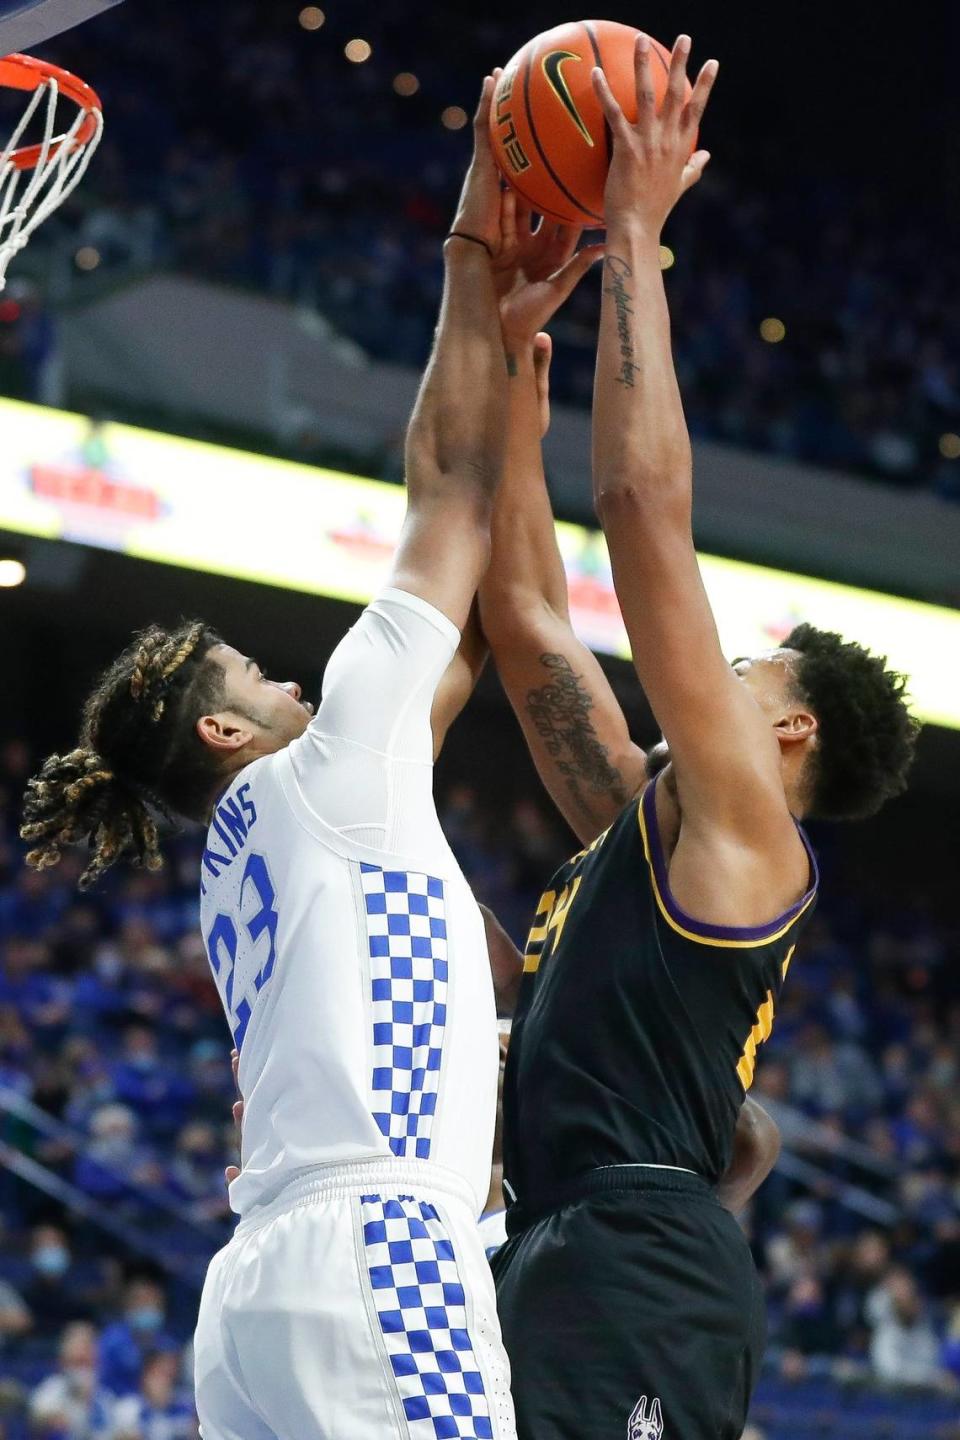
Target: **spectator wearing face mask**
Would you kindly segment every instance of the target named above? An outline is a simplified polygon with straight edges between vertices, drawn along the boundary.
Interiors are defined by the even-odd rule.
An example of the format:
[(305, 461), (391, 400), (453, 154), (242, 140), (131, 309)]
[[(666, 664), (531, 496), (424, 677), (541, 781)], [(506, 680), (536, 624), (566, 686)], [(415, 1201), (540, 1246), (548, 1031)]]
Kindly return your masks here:
[(50, 1335), (71, 1322), (89, 1318), (90, 1306), (83, 1292), (82, 1277), (74, 1260), (66, 1233), (59, 1226), (45, 1224), (37, 1226), (30, 1234), (29, 1247), (31, 1277), (24, 1290), (24, 1297), (33, 1315), (37, 1332), (42, 1335)]
[(175, 1352), (161, 1351), (150, 1354), (145, 1359), (138, 1393), (119, 1400), (114, 1408), (111, 1440), (193, 1440), (197, 1433), (197, 1425), (195, 1408), (181, 1381), (179, 1356)]
[(93, 1324), (75, 1323), (66, 1328), (59, 1349), (57, 1371), (45, 1379), (32, 1393), (29, 1404), (31, 1434), (39, 1440), (96, 1440), (110, 1433), (111, 1398), (97, 1384), (97, 1335)]
[(120, 1104), (108, 1104), (98, 1108), (92, 1115), (89, 1124), (92, 1139), (85, 1151), (78, 1156), (74, 1169), (74, 1183), (104, 1203), (119, 1202), (130, 1194), (130, 1184), (148, 1186), (162, 1183), (163, 1175), (151, 1151), (138, 1141), (136, 1117), (130, 1109)]
[(102, 1386), (116, 1396), (132, 1395), (138, 1393), (145, 1359), (150, 1352), (177, 1350), (176, 1341), (165, 1331), (166, 1313), (165, 1297), (159, 1284), (150, 1279), (139, 1278), (130, 1281), (125, 1291), (123, 1313), (120, 1319), (105, 1328), (101, 1336), (100, 1349), (100, 1379)]

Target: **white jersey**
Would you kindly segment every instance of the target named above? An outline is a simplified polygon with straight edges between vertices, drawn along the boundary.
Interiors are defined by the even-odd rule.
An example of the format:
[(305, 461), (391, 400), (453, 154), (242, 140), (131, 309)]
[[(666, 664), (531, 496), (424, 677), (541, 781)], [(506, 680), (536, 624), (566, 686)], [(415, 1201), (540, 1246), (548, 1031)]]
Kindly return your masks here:
[(245, 1217), (314, 1167), (366, 1159), (427, 1160), (465, 1179), (480, 1209), (489, 1183), (498, 1071), (495, 1006), (482, 915), (442, 833), (433, 800), (431, 710), (437, 686), (458, 646), (459, 632), (434, 606), (404, 592), (388, 589), (364, 613), (329, 659), (319, 711), (301, 738), (239, 772), (216, 806), (202, 859), (201, 912), (204, 940), (240, 1059), (240, 1089), (245, 1102), (241, 1176), (229, 1187), (232, 1208)]

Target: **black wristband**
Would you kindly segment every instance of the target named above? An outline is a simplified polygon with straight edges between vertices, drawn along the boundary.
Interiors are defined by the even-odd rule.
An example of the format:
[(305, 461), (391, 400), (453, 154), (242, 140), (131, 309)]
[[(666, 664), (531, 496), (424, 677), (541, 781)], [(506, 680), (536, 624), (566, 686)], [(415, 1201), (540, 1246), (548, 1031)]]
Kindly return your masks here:
[(489, 244), (484, 240), (457, 230), (450, 231), (446, 238), (460, 238), (482, 246), (487, 252), (491, 259), (493, 258), (493, 253)]

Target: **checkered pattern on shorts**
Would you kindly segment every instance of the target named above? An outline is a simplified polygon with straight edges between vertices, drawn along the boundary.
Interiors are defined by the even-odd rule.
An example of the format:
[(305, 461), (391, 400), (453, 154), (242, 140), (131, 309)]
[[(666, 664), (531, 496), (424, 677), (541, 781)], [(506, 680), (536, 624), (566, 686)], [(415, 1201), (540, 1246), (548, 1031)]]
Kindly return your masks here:
[(446, 912), (443, 881), (421, 873), (384, 870), (369, 864), (361, 864), (372, 981), (373, 1039), (372, 1112), (394, 1155), (406, 1158), (430, 1159), (432, 1118), (436, 1110), (446, 1011), (448, 968)]
[(488, 1402), (467, 1325), (465, 1296), (451, 1240), (433, 1204), (404, 1196), (388, 1199), (368, 1194), (360, 1199), (367, 1263), (374, 1304), (412, 1440), (492, 1440), (493, 1432)]

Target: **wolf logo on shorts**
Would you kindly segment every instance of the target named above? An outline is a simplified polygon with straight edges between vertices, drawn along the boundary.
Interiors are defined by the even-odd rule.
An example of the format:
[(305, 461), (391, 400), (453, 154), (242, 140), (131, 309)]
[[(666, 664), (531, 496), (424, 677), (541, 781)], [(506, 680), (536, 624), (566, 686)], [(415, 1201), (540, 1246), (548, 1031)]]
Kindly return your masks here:
[(637, 1403), (628, 1421), (627, 1440), (660, 1440), (664, 1432), (660, 1400), (655, 1396), (648, 1411), (648, 1397), (644, 1394)]

